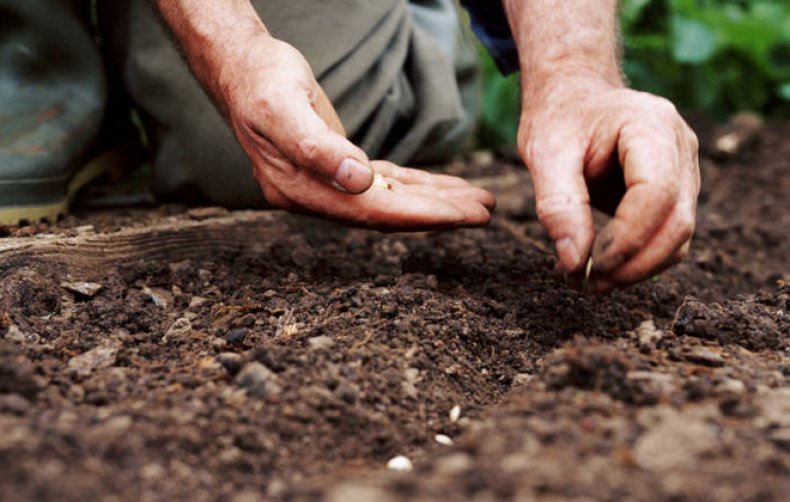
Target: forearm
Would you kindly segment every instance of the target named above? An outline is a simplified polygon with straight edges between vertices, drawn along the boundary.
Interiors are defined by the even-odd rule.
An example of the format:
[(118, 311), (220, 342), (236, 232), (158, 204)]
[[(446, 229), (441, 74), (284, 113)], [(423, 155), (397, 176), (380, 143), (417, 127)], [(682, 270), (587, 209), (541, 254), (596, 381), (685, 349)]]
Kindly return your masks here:
[(622, 85), (623, 81), (620, 68), (617, 17), (617, 0), (503, 0), (505, 8), (517, 45), (522, 76), (522, 84), (526, 90), (535, 85), (542, 85), (558, 77), (581, 76), (591, 76), (613, 85)]
[(234, 77), (228, 73), (235, 73), (235, 61), (241, 61), (248, 47), (250, 38), (262, 35), (268, 37), (269, 33), (249, 0), (151, 0), (168, 26), (180, 47), (192, 71), (214, 101), (226, 112), (226, 97), (228, 88), (234, 84)]

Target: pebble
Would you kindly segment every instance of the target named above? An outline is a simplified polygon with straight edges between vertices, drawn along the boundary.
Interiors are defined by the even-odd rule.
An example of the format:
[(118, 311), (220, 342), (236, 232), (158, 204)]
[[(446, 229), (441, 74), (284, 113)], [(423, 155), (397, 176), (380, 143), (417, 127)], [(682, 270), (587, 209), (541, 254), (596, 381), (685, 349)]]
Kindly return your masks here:
[(715, 388), (720, 393), (725, 394), (725, 393), (741, 395), (747, 390), (743, 382), (739, 380), (730, 378), (726, 378), (717, 384)]
[(282, 392), (282, 387), (280, 384), (278, 376), (268, 368), (259, 362), (255, 361), (246, 364), (236, 376), (235, 381), (238, 386), (246, 389), (249, 395), (271, 399), (276, 399)]
[(167, 308), (171, 300), (168, 298), (170, 295), (163, 291), (146, 286), (142, 289), (142, 293), (149, 297), (156, 306), (162, 308)]
[(79, 377), (83, 378), (89, 376), (94, 370), (110, 367), (116, 363), (120, 344), (116, 342), (112, 342), (95, 348), (82, 354), (71, 358), (68, 363), (68, 367), (72, 373)]
[(321, 350), (331, 348), (335, 343), (333, 337), (323, 335), (314, 337), (308, 339), (308, 343), (311, 350)]
[(248, 328), (238, 328), (232, 330), (226, 334), (225, 339), (228, 343), (232, 344), (243, 343), (248, 333)]
[(716, 367), (723, 366), (726, 362), (723, 356), (709, 348), (701, 346), (694, 347), (689, 347), (679, 352), (679, 357), (688, 361), (704, 365)]
[(19, 343), (24, 343), (27, 339), (26, 335), (15, 325), (13, 324), (9, 326), (7, 331), (3, 338), (12, 341)]
[(239, 354), (232, 352), (222, 352), (217, 356), (217, 360), (231, 375), (235, 375), (240, 371), (241, 367), (242, 358)]
[(103, 288), (102, 284), (90, 282), (62, 282), (61, 286), (70, 292), (84, 297), (91, 298), (95, 297)]
[(514, 376), (511, 385), (515, 387), (526, 385), (531, 382), (534, 378), (533, 374), (523, 373), (519, 373)]
[(188, 304), (189, 309), (194, 310), (198, 309), (204, 305), (209, 301), (205, 298), (200, 296), (195, 296), (190, 299), (189, 306)]
[(452, 439), (448, 436), (444, 434), (436, 434), (434, 437), (435, 442), (436, 442), (441, 445), (446, 446), (452, 446), (454, 443)]
[(181, 317), (174, 322), (162, 338), (162, 342), (166, 343), (172, 340), (176, 340), (183, 337), (187, 336), (191, 333), (192, 329), (190, 318), (186, 317)]
[(638, 345), (640, 349), (647, 349), (654, 348), (657, 344), (664, 336), (663, 331), (659, 330), (652, 319), (649, 319), (644, 321), (637, 327), (636, 332), (638, 339)]
[(453, 423), (457, 423), (461, 415), (461, 410), (460, 406), (456, 405), (451, 408), (451, 409), (449, 413), (449, 418), (452, 424)]
[(413, 470), (413, 465), (410, 459), (403, 455), (399, 455), (390, 459), (387, 463), (387, 468), (391, 470), (404, 472), (408, 472)]

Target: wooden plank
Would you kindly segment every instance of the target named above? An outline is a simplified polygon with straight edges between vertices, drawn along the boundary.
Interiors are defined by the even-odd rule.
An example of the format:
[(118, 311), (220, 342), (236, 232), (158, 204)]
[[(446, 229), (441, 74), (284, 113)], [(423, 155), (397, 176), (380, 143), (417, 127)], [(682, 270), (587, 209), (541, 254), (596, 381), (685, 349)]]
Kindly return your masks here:
[(187, 219), (169, 219), (149, 226), (125, 229), (111, 233), (84, 232), (76, 236), (41, 235), (33, 237), (0, 239), (0, 275), (14, 268), (39, 264), (48, 268), (55, 267), (77, 278), (86, 279), (101, 275), (123, 263), (158, 260), (166, 263), (219, 255), (248, 255), (265, 252), (276, 237), (286, 235), (294, 224), (296, 218), (277, 211), (239, 211), (225, 216), (198, 221)]

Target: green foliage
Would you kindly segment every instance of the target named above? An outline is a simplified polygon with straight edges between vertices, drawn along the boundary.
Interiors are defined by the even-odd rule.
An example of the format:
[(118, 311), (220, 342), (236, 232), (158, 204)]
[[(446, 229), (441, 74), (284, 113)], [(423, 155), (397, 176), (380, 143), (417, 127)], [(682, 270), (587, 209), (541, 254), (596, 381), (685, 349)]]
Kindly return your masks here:
[[(790, 3), (786, 0), (621, 0), (621, 20), (625, 49), (624, 70), (633, 87), (668, 97), (683, 111), (703, 112), (720, 119), (740, 110), (753, 110), (768, 116), (790, 118)], [(504, 108), (518, 102), (511, 97), (518, 94), (516, 79), (500, 77), (490, 61), (484, 61), (485, 111), (483, 118), (483, 141), (488, 145), (513, 142), (516, 120)]]

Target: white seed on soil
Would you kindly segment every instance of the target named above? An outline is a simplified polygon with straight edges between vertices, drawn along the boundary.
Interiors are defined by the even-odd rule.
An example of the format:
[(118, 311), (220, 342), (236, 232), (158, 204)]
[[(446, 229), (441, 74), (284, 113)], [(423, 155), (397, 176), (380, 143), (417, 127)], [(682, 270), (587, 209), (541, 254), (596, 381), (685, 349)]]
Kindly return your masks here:
[(405, 472), (411, 471), (413, 469), (413, 465), (409, 458), (402, 455), (397, 456), (392, 458), (387, 462), (387, 468), (391, 470)]
[(453, 441), (449, 436), (442, 434), (438, 434), (434, 436), (434, 440), (439, 444), (443, 445), (444, 446), (452, 446), (454, 442)]
[(454, 406), (453, 406), (449, 413), (449, 418), (451, 422), (452, 423), (456, 423), (459, 419), (461, 415), (461, 410), (460, 406), (456, 405)]

